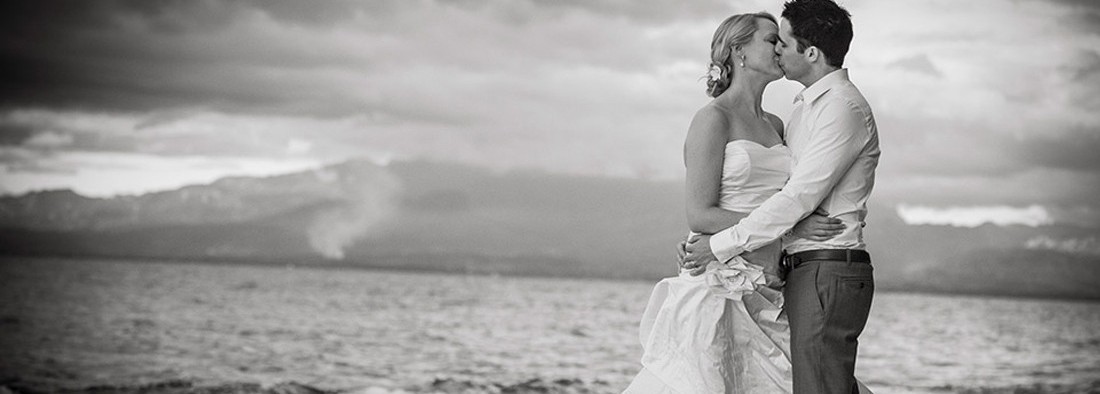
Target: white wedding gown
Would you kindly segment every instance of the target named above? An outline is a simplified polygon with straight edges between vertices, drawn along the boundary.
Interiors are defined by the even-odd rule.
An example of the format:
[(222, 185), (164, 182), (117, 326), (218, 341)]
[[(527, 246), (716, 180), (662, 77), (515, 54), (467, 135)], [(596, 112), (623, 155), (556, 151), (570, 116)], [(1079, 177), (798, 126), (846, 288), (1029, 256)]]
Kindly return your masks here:
[[(770, 274), (777, 264), (755, 264), (751, 261), (778, 262), (780, 249), (777, 243), (754, 252), (749, 261), (740, 256), (725, 264), (712, 264), (703, 275), (693, 277), (683, 271), (678, 277), (665, 278), (655, 286), (640, 325), (640, 338), (644, 351), (641, 361), (643, 368), (623, 394), (791, 393), (790, 330), (786, 315), (782, 311), (784, 302), (780, 282)], [(790, 150), (784, 145), (766, 147), (750, 140), (735, 140), (726, 144), (719, 200), (721, 209), (749, 213), (783, 187), (789, 177), (792, 160)]]

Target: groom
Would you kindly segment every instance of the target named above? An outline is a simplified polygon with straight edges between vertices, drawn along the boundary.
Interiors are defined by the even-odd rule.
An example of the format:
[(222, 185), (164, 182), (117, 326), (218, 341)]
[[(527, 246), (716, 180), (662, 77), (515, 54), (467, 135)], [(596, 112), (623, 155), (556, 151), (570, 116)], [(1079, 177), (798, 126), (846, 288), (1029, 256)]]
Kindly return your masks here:
[(784, 292), (786, 301), (785, 309), (790, 323), (794, 394), (858, 392), (854, 374), (858, 337), (866, 324), (874, 290), (872, 269), (862, 233), (879, 154), (877, 128), (870, 107), (860, 92), (849, 80), (843, 62), (853, 35), (850, 14), (831, 0), (791, 0), (784, 5), (776, 51), (786, 77), (807, 87), (795, 99), (795, 108), (787, 126), (787, 143), (795, 156), (791, 177), (783, 188), (735, 226), (710, 236), (700, 236), (689, 241), (682, 266), (698, 274), (711, 262), (728, 260), (746, 251), (751, 251), (774, 241), (790, 231), (801, 219), (818, 210), (842, 221), (847, 226), (841, 234), (824, 242), (790, 237), (783, 239), (785, 251), (784, 264), (789, 271)]

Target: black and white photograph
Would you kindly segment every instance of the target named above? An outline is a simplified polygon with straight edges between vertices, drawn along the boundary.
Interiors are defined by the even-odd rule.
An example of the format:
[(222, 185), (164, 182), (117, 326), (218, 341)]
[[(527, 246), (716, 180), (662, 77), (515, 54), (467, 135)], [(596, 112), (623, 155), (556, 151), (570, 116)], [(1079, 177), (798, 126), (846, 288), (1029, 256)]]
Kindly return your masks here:
[(1100, 4), (1087, 0), (636, 0), (8, 0), (0, 3), (0, 394), (1100, 394)]

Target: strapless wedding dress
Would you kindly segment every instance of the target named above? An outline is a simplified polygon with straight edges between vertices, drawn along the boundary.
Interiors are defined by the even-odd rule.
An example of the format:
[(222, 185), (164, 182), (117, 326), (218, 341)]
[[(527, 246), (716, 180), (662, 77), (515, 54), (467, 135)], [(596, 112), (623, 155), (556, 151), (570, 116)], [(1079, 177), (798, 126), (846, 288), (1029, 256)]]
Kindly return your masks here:
[[(782, 283), (773, 275), (779, 261), (781, 249), (777, 243), (756, 251), (747, 259), (742, 254), (725, 264), (711, 264), (703, 275), (693, 277), (683, 271), (679, 276), (662, 279), (654, 288), (640, 324), (640, 338), (643, 348), (642, 369), (623, 394), (792, 393), (792, 380), (790, 358), (790, 327), (783, 309)], [(783, 145), (768, 147), (746, 140), (735, 140), (726, 144), (722, 171), (719, 204), (722, 209), (747, 213), (755, 209), (784, 186), (790, 175), (792, 157), (789, 148)]]

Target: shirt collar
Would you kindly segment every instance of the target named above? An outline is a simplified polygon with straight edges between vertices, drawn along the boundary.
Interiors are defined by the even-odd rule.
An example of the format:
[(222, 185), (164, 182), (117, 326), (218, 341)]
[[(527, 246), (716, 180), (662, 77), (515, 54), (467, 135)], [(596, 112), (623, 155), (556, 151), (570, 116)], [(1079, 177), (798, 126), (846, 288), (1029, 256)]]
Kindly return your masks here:
[(802, 90), (794, 99), (794, 103), (803, 102), (813, 103), (818, 98), (835, 86), (848, 81), (848, 70), (843, 68), (834, 71), (827, 74), (811, 85)]

